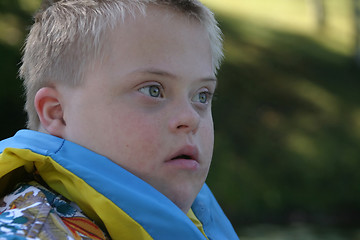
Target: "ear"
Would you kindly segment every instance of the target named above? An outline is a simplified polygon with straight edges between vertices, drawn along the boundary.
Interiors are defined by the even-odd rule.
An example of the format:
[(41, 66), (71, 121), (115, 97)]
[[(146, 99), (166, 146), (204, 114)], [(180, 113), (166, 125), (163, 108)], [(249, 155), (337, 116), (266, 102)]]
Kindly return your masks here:
[(55, 136), (62, 137), (65, 126), (63, 107), (60, 94), (56, 88), (48, 87), (41, 88), (36, 94), (34, 102), (36, 110), (40, 120), (41, 126), (44, 130), (50, 134)]

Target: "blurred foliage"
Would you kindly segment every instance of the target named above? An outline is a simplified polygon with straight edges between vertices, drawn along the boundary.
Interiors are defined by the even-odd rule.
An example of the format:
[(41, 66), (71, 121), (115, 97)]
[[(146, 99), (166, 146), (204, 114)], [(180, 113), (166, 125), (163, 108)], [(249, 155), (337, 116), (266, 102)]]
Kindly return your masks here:
[(219, 7), (217, 14), (224, 32), (226, 60), (219, 74), (218, 98), (214, 103), (214, 115), (216, 140), (213, 164), (208, 181), (235, 226), (259, 222), (273, 223), (310, 222), (326, 225), (355, 226), (359, 223), (360, 203), (360, 175), (357, 171), (360, 167), (360, 70), (356, 67), (353, 57), (352, 20), (350, 1), (327, 1), (326, 9), (328, 10), (326, 28), (319, 32), (307, 7), (308, 1), (287, 1), (281, 0), (271, 1), (226, 1), (228, 5), (209, 0), (208, 4), (214, 8)]
[[(216, 138), (213, 164), (209, 176), (208, 182), (235, 227), (261, 222), (276, 223), (310, 222), (322, 225), (354, 226), (360, 223), (360, 173), (360, 97), (360, 70), (355, 65), (353, 59), (353, 29), (351, 0), (325, 0), (327, 13), (325, 28), (320, 33), (315, 25), (315, 19), (306, 0), (221, 0), (202, 0), (216, 12), (224, 33), (226, 59), (218, 76), (219, 80), (218, 95), (214, 103), (214, 115)], [(23, 100), (21, 83), (17, 76), (21, 47), (31, 22), (31, 15), (40, 4), (40, 0), (0, 0), (0, 68), (4, 87), (0, 89), (0, 108), (2, 112), (0, 138), (10, 137), (17, 129), (24, 127), (25, 115), (22, 110)]]
[(284, 227), (280, 226), (259, 224), (260, 225), (250, 227), (246, 227), (242, 230), (242, 234), (240, 237), (241, 240), (305, 240), (360, 240), (360, 230), (345, 230), (329, 228), (317, 227), (307, 225), (303, 224), (297, 224), (290, 226)]

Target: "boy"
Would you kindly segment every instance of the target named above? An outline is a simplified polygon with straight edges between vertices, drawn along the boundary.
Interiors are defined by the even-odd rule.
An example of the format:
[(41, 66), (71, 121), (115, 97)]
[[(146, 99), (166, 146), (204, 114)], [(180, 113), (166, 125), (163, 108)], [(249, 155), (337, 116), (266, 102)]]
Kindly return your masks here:
[(44, 4), (36, 16), (25, 46), (20, 74), (24, 80), (27, 95), (26, 109), (29, 117), (28, 126), (31, 130), (20, 130), (15, 136), (0, 143), (0, 193), (4, 197), (0, 206), (0, 237), (8, 238), (75, 239), (237, 239), (235, 232), (204, 182), (211, 162), (213, 146), (213, 125), (211, 113), (211, 99), (216, 86), (215, 73), (219, 66), (222, 56), (220, 31), (211, 12), (196, 0), (62, 0)]

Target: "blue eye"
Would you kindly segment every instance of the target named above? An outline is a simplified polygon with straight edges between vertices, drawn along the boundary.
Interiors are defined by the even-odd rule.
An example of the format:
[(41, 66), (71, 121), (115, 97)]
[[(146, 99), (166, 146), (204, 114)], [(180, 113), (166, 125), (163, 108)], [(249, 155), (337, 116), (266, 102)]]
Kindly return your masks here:
[(201, 92), (197, 94), (193, 97), (192, 101), (202, 103), (200, 104), (205, 104), (209, 103), (210, 100), (212, 95), (210, 92)]
[(146, 86), (139, 89), (140, 92), (151, 97), (158, 98), (158, 97), (162, 97), (162, 94), (161, 87), (157, 85), (149, 85), (151, 86)]
[(207, 103), (208, 96), (207, 95), (205, 92), (201, 92), (203, 93), (199, 93), (199, 102), (202, 103)]

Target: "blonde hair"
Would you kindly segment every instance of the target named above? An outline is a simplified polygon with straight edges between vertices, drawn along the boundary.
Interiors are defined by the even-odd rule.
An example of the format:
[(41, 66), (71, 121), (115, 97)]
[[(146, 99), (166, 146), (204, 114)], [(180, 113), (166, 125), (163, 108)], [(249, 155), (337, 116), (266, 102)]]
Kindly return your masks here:
[(105, 41), (106, 32), (115, 27), (120, 21), (124, 22), (125, 15), (128, 14), (134, 17), (138, 13), (145, 14), (147, 4), (166, 6), (200, 22), (206, 28), (209, 35), (213, 60), (213, 66), (215, 73), (219, 68), (223, 57), (221, 32), (212, 12), (197, 0), (59, 0), (45, 0), (41, 8), (34, 18), (35, 21), (25, 43), (20, 76), (23, 80), (26, 92), (26, 100), (25, 109), (28, 115), (28, 128), (35, 130), (39, 129), (40, 123), (34, 104), (35, 95), (40, 88), (59, 82), (72, 86), (80, 86), (87, 68), (94, 63), (94, 59), (101, 59)]

